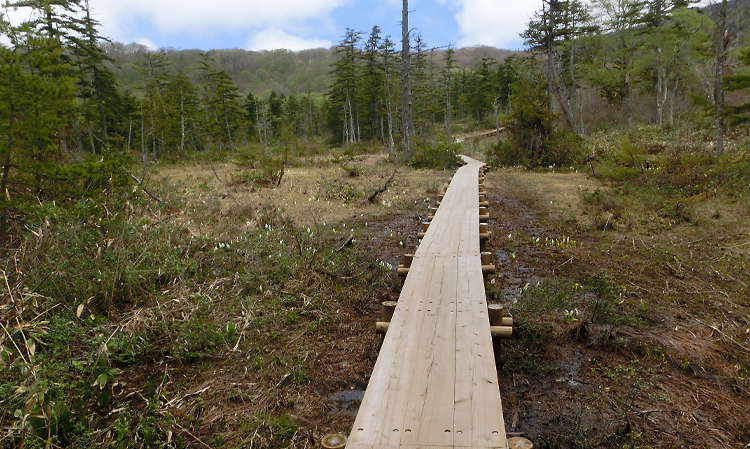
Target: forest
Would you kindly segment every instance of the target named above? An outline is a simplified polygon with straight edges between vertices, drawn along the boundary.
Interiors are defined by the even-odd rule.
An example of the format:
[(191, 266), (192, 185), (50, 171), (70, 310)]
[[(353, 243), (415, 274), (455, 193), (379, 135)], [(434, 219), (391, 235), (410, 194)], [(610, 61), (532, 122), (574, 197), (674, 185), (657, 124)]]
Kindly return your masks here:
[[(87, 0), (10, 0), (0, 8), (0, 286), (0, 448), (101, 447), (309, 447), (326, 431), (348, 431), (350, 405), (361, 399), (346, 392), (363, 390), (380, 344), (371, 328), (381, 302), (399, 294), (400, 282), (393, 270), (402, 251), (417, 244), (414, 232), (462, 153), (486, 161), (493, 217), (502, 213), (525, 224), (491, 223), (502, 237), (492, 249), (510, 268), (487, 282), (488, 298), (507, 304), (519, 321), (519, 339), (504, 344), (499, 373), (513, 390), (502, 395), (517, 419), (524, 396), (552, 402), (519, 428), (543, 447), (739, 447), (750, 442), (750, 422), (735, 412), (750, 404), (750, 322), (747, 215), (750, 210), (750, 47), (746, 38), (750, 1), (736, 0), (699, 7), (683, 0), (542, 0), (523, 34), (524, 52), (489, 48), (434, 48), (413, 30), (402, 53), (402, 36), (384, 36), (380, 28), (344, 30), (335, 48), (288, 51), (158, 49), (115, 42), (101, 35)], [(551, 397), (563, 386), (564, 369), (585, 364), (592, 389)], [(707, 344), (698, 348), (666, 335), (680, 329)], [(9, 10), (26, 10), (28, 20), (11, 24)], [(690, 387), (704, 401), (687, 412)], [(677, 404), (657, 420), (665, 403)], [(571, 350), (587, 355), (570, 361)], [(673, 432), (696, 424), (694, 431)]]

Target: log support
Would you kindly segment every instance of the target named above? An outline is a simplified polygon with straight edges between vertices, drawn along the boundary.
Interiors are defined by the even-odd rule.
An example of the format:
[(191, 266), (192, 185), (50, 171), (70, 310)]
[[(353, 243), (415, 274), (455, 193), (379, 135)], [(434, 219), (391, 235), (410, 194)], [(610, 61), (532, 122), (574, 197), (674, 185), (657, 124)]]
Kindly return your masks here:
[(323, 449), (344, 449), (347, 443), (347, 439), (344, 435), (338, 434), (328, 434), (321, 439), (320, 444)]
[(424, 238), (429, 227), (430, 223), (429, 221), (423, 221), (421, 224), (421, 229), (422, 230), (417, 233), (417, 237), (420, 239)]
[(414, 255), (412, 254), (404, 254), (403, 257), (403, 263), (397, 267), (397, 272), (398, 276), (405, 276), (408, 274)]
[(490, 330), (492, 335), (501, 338), (508, 338), (512, 337), (513, 331), (513, 318), (509, 316), (503, 306), (499, 304), (488, 304), (488, 314), (490, 325)]
[(482, 271), (484, 275), (495, 274), (496, 272), (496, 267), (492, 262), (493, 260), (491, 252), (481, 252), (481, 259)]

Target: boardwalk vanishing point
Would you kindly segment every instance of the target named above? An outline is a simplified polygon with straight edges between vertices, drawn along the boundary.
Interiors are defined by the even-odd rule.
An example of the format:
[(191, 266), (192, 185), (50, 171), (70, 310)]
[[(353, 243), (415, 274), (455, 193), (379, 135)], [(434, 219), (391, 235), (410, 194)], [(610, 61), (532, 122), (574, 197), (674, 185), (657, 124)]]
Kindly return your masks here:
[(456, 172), (415, 254), (346, 446), (350, 449), (407, 448), (508, 448), (493, 348), (480, 255), (479, 176), (483, 163), (464, 156), (465, 165)]

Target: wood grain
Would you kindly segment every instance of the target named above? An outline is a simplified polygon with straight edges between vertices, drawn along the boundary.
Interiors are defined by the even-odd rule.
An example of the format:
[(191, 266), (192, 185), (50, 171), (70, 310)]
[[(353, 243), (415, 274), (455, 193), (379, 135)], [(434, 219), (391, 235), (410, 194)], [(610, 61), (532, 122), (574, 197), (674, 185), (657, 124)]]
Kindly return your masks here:
[(413, 259), (346, 447), (359, 449), (506, 448), (506, 437), (486, 303), (480, 256), (479, 213), (479, 171), (482, 163), (464, 157), (466, 164), (455, 174)]

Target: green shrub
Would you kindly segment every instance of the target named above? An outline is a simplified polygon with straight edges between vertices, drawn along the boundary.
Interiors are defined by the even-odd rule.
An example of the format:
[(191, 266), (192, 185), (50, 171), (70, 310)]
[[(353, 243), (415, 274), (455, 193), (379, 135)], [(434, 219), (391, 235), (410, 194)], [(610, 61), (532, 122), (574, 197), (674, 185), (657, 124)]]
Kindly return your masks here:
[(431, 143), (424, 143), (422, 142), (415, 144), (415, 151), (409, 165), (415, 168), (422, 169), (452, 169), (461, 166), (462, 162), (458, 156), (457, 150), (460, 146), (456, 143), (449, 143), (445, 138), (440, 138), (437, 142)]
[(504, 139), (502, 139), (489, 145), (485, 150), (486, 163), (491, 167), (511, 166), (520, 165), (523, 161), (523, 155), (519, 147)]
[(561, 167), (579, 164), (583, 158), (583, 138), (577, 134), (567, 130), (560, 130), (555, 132), (551, 135), (548, 143), (544, 145), (544, 150), (539, 161), (539, 165), (556, 166)]

